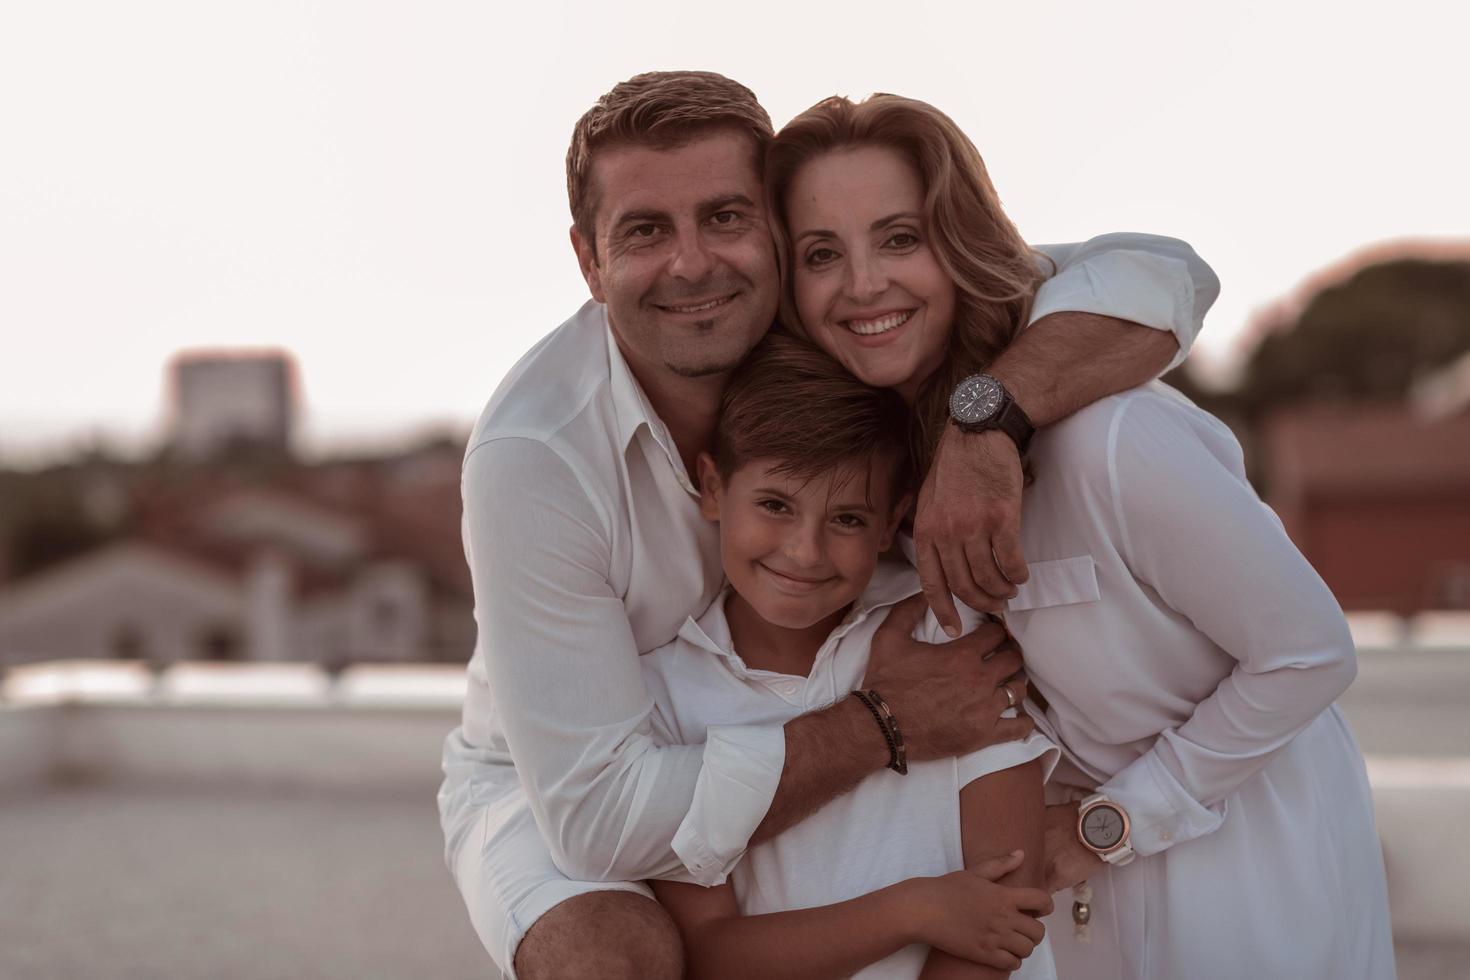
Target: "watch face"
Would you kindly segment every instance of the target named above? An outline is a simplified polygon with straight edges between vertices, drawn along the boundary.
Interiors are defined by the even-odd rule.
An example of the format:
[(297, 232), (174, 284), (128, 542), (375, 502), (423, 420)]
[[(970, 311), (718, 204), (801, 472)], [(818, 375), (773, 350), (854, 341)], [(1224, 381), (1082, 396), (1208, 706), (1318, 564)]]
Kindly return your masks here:
[(1122, 841), (1125, 831), (1125, 822), (1122, 814), (1117, 808), (1107, 804), (1101, 803), (1090, 808), (1082, 820), (1082, 835), (1087, 844), (1097, 850), (1106, 851), (1115, 847)]
[(1004, 393), (998, 381), (986, 375), (978, 375), (966, 379), (957, 386), (950, 399), (950, 412), (953, 418), (962, 424), (977, 424), (990, 419), (999, 409)]

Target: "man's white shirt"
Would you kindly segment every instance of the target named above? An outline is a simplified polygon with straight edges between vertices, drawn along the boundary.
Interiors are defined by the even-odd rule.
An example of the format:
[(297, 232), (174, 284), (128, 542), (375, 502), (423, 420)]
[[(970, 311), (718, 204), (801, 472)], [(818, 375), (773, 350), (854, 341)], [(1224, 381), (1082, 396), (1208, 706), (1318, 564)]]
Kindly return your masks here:
[[(753, 915), (823, 906), (853, 899), (914, 877), (941, 875), (963, 869), (959, 792), (968, 782), (1040, 758), (1049, 773), (1058, 751), (1043, 735), (1033, 734), (1024, 740), (1002, 743), (960, 757), (910, 763), (906, 776), (884, 769), (775, 838), (749, 848), (728, 877), (742, 914)], [(702, 743), (710, 730), (733, 725), (780, 726), (801, 714), (827, 707), (863, 684), (873, 636), (894, 604), (920, 591), (917, 572), (905, 562), (880, 562), (872, 581), (816, 655), (807, 677), (749, 667), (733, 646), (722, 592), (699, 618), (688, 618), (671, 643), (643, 657), (644, 676), (655, 703), (652, 719), (655, 738), (664, 743)], [(920, 974), (930, 947), (913, 944), (853, 975), (860, 980), (911, 980)], [(1043, 942), (1012, 977), (1043, 980), (1056, 976), (1049, 945)], [(915, 634), (929, 643), (946, 640), (932, 614)]]
[[(446, 741), (439, 803), (450, 866), (508, 800), (523, 792), (555, 863), (571, 878), (608, 881), (666, 877), (711, 884), (728, 875), (769, 806), (785, 762), (781, 725), (711, 725), (704, 744), (661, 746), (653, 738), (650, 697), (638, 658), (672, 640), (691, 612), (706, 608), (722, 587), (717, 534), (698, 512), (698, 498), (666, 426), (653, 411), (612, 338), (603, 306), (590, 302), (530, 351), (500, 384), (469, 440), (463, 478), (465, 548), (474, 581), (479, 639), (470, 663), (463, 723)], [(1060, 269), (1038, 292), (1032, 319), (1064, 309), (1107, 315), (1174, 332), (1184, 357), (1219, 286), (1213, 274), (1185, 243), (1150, 236), (1110, 235), (1079, 245), (1049, 248)]]

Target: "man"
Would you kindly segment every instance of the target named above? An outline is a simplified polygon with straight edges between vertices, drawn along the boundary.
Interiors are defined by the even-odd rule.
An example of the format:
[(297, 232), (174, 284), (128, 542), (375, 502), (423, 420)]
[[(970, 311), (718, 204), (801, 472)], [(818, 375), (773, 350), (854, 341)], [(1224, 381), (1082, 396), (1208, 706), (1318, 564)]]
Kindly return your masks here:
[[(504, 380), (470, 439), (464, 470), (465, 545), (474, 580), (480, 638), (471, 665), (463, 725), (446, 743), (440, 806), (448, 860), (480, 937), (504, 972), (520, 978), (679, 977), (683, 969), (677, 934), (640, 879), (659, 876), (711, 884), (722, 881), (750, 841), (775, 835), (890, 762), (890, 747), (864, 705), (851, 698), (780, 726), (713, 727), (704, 746), (654, 746), (638, 655), (664, 644), (717, 594), (721, 581), (717, 535), (699, 514), (693, 459), (710, 444), (724, 379), (769, 328), (777, 308), (778, 270), (762, 204), (761, 162), (771, 123), (748, 89), (711, 72), (642, 74), (614, 88), (578, 122), (567, 158), (572, 242), (593, 300), (531, 351)], [(1218, 286), (1183, 243), (1119, 236), (1054, 252), (1062, 269), (1039, 293), (1032, 324), (991, 370), (1035, 424), (1048, 424), (1100, 396), (1141, 383), (1181, 357)], [(951, 435), (925, 486), (914, 533), (944, 558), (923, 574), (935, 607), (951, 590), (976, 608), (998, 608), (1026, 574), (1017, 543), (1021, 465), (1010, 435), (995, 429)], [(946, 757), (1025, 734), (1028, 721), (999, 718), (1008, 701), (999, 688), (1021, 665), (1009, 651), (984, 660), (1002, 638), (994, 626), (942, 647), (918, 643), (896, 627), (875, 637), (867, 682), (888, 700), (913, 759)]]

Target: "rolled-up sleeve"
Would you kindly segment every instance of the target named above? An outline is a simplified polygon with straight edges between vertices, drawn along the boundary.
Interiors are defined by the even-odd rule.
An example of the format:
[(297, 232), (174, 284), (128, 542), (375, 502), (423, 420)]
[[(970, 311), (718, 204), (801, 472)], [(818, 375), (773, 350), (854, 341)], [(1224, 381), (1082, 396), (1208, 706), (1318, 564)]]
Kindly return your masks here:
[[(487, 745), (502, 737), (554, 861), (568, 877), (586, 880), (628, 880), (663, 876), (714, 884), (734, 865), (770, 804), (784, 761), (784, 733), (780, 727), (722, 732), (704, 745), (664, 744), (654, 737), (653, 704), (640, 668), (639, 653), (622, 600), (611, 584), (611, 531), (572, 467), (549, 446), (532, 439), (502, 438), (475, 447), (466, 460), (463, 480), (466, 552), (472, 572), (479, 639), (471, 669), (461, 737), (465, 745)], [(460, 809), (484, 804), (472, 789), (452, 795)], [(729, 794), (735, 805), (713, 806), (714, 794)], [(463, 813), (447, 813), (446, 826), (464, 824)]]
[(1057, 312), (1084, 312), (1113, 317), (1174, 333), (1180, 349), (1169, 366), (1170, 370), (1186, 358), (1203, 324), (1204, 316), (1219, 294), (1219, 279), (1189, 244), (1174, 238), (1134, 233), (1115, 233), (1099, 236), (1082, 243), (1036, 246), (1056, 267), (1055, 273), (1039, 287), (1032, 309), (1030, 323)]
[(1229, 675), (1197, 703), (1189, 719), (1158, 736), (1151, 749), (1100, 787), (1131, 813), (1134, 849), (1147, 855), (1215, 830), (1223, 820), (1226, 799), (1334, 701), (1355, 678), (1355, 648), (1335, 598), (1246, 480), (1235, 441), (1217, 420), (1180, 411), (1163, 393), (1129, 395), (1109, 434), (1109, 479), (1119, 547), (1133, 574), (1237, 662)]

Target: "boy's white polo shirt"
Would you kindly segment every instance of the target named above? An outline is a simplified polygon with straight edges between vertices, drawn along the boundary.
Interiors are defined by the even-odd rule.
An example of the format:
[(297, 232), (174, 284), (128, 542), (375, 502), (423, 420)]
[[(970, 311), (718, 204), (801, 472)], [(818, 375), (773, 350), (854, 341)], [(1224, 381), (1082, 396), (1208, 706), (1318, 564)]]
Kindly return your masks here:
[[(939, 875), (962, 869), (959, 792), (967, 782), (1042, 757), (1049, 773), (1058, 751), (1045, 737), (1035, 733), (1023, 741), (1004, 743), (957, 758), (910, 763), (907, 776), (883, 769), (775, 839), (750, 847), (728, 876), (743, 914), (757, 914), (825, 905), (848, 900), (912, 877)], [(917, 573), (909, 565), (882, 561), (867, 589), (820, 649), (807, 678), (748, 667), (734, 649), (724, 609), (728, 586), (699, 618), (688, 618), (674, 641), (643, 658), (644, 677), (654, 700), (654, 737), (671, 745), (704, 743), (707, 727), (719, 725), (781, 725), (800, 714), (826, 707), (863, 684), (873, 636), (894, 604), (920, 591)], [(918, 977), (929, 948), (913, 945), (855, 975), (866, 980)], [(1049, 948), (1043, 943), (1014, 977), (1054, 977)], [(931, 614), (914, 635), (932, 643), (946, 639)]]

